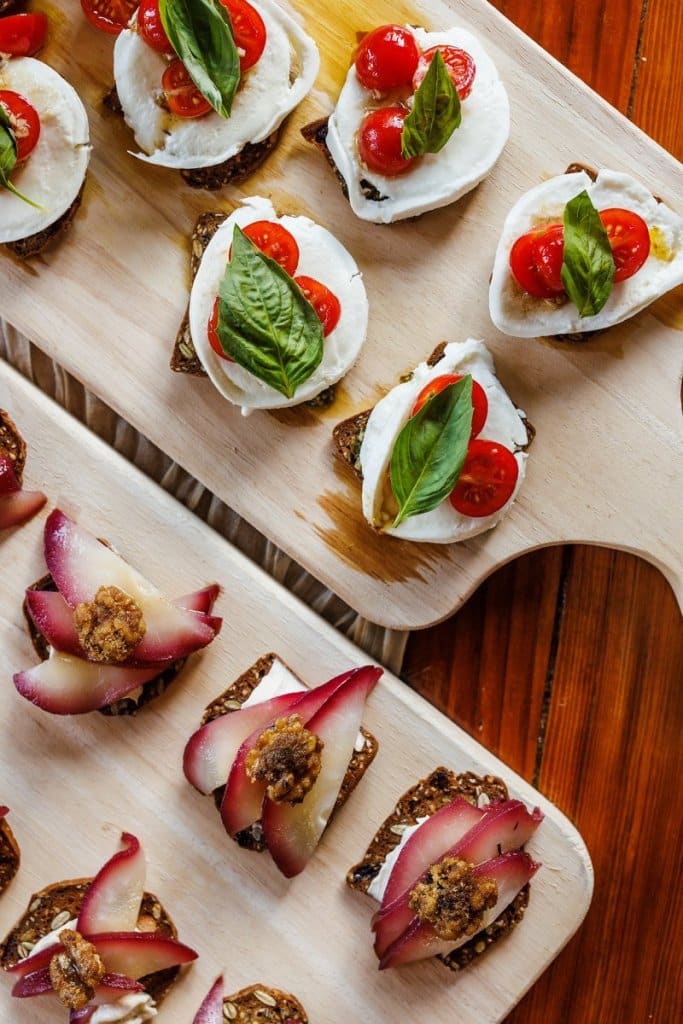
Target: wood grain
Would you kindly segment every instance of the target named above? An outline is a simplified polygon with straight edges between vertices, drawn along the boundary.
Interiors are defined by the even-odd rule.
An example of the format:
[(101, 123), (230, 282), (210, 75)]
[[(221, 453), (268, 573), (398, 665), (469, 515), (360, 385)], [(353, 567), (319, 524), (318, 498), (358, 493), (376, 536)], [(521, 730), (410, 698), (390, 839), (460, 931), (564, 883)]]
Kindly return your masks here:
[(678, 159), (683, 159), (683, 71), (680, 56), (683, 51), (683, 20), (680, 0), (648, 0), (641, 49), (635, 72), (637, 78), (632, 113), (634, 121)]

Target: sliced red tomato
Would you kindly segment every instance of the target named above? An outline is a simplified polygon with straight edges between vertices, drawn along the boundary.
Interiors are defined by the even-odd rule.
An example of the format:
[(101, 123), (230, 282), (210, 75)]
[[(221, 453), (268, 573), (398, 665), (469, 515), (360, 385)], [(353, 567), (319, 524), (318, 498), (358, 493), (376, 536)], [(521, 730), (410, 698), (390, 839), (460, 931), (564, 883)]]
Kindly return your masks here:
[(420, 57), (412, 82), (414, 90), (418, 88), (424, 78), (437, 50), (440, 52), (461, 100), (465, 100), (471, 92), (476, 75), (476, 64), (469, 53), (459, 48), (444, 44), (433, 47), (425, 51)]
[(0, 19), (0, 53), (15, 56), (32, 56), (42, 48), (47, 34), (48, 22), (47, 16), (43, 13), (20, 13), (13, 15), (7, 16)]
[(455, 487), (449, 498), (452, 505), (460, 514), (477, 518), (491, 515), (504, 506), (513, 494), (518, 477), (519, 467), (513, 452), (502, 445), (495, 442), (477, 438), (470, 442), (465, 462)]
[(222, 347), (218, 333), (219, 309), (219, 298), (217, 295), (212, 308), (212, 312), (207, 327), (207, 333), (209, 342), (213, 351), (220, 357), (231, 362), (235, 362), (225, 352)]
[(357, 76), (361, 84), (369, 90), (384, 92), (411, 83), (420, 59), (420, 51), (414, 36), (410, 31), (400, 25), (390, 24), (376, 28), (364, 36), (357, 49), (354, 61)]
[(221, 0), (222, 4), (228, 11), (232, 25), (234, 41), (240, 55), (240, 71), (245, 72), (255, 65), (261, 57), (266, 44), (267, 33), (265, 25), (258, 11), (245, 0)]
[(621, 282), (633, 276), (643, 265), (649, 256), (651, 243), (648, 225), (640, 216), (628, 210), (617, 208), (612, 208), (600, 212), (600, 217), (606, 230), (610, 242), (615, 263), (615, 282)]
[[(482, 430), (488, 414), (488, 402), (485, 391), (477, 381), (472, 380), (472, 395), (473, 413), (471, 434), (472, 438), (476, 437)], [(410, 415), (415, 415), (430, 399), (450, 385), (462, 379), (463, 374), (445, 374), (429, 382), (419, 393)]]
[(324, 337), (328, 336), (336, 327), (341, 316), (341, 305), (335, 294), (322, 283), (308, 276), (302, 275), (294, 278), (294, 279), (306, 298), (313, 306), (322, 324)]
[(9, 119), (17, 144), (17, 158), (19, 162), (26, 160), (31, 154), (38, 142), (41, 128), (39, 115), (33, 106), (21, 94), (8, 90), (0, 90), (0, 103), (3, 107)]
[(512, 247), (509, 258), (510, 271), (522, 290), (535, 297), (548, 299), (556, 297), (558, 293), (555, 289), (549, 286), (541, 275), (538, 269), (536, 244), (539, 237), (544, 232), (532, 231), (518, 238)]
[(137, 23), (139, 34), (149, 46), (158, 52), (169, 55), (173, 54), (174, 50), (164, 29), (159, 8), (159, 0), (141, 0), (138, 10)]
[(81, 6), (86, 17), (94, 27), (109, 34), (119, 34), (128, 24), (138, 5), (139, 0), (81, 0)]
[(562, 294), (565, 290), (561, 275), (561, 271), (564, 258), (564, 229), (562, 224), (550, 226), (541, 232), (536, 233), (532, 243), (532, 251), (537, 273), (548, 289), (554, 294)]
[(213, 109), (210, 104), (196, 87), (181, 59), (175, 59), (168, 66), (162, 75), (162, 85), (170, 111), (183, 118), (195, 118), (203, 116)]
[(377, 109), (369, 113), (362, 122), (358, 135), (358, 146), (360, 158), (370, 171), (390, 177), (399, 175), (409, 170), (414, 162), (414, 158), (406, 158), (402, 155), (401, 138), (407, 111), (400, 106), (390, 106)]
[(299, 262), (299, 247), (293, 235), (280, 223), (263, 220), (254, 222), (244, 227), (244, 234), (266, 255), (281, 265), (290, 276), (294, 275)]

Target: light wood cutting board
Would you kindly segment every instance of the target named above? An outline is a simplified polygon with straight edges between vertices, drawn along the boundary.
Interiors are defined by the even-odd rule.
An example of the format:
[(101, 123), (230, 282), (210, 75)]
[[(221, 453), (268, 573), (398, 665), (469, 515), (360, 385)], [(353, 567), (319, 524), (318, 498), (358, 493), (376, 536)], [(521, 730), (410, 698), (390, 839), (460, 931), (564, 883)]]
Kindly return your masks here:
[[(0, 648), (3, 652), (0, 697), (0, 801), (12, 807), (10, 821), (23, 848), (22, 870), (0, 901), (0, 934), (5, 935), (35, 890), (54, 881), (93, 874), (116, 847), (120, 829), (134, 831), (144, 842), (148, 859), (148, 885), (167, 905), (183, 938), (202, 956), (175, 988), (159, 1019), (189, 1022), (219, 968), (232, 990), (255, 981), (296, 992), (314, 1022), (417, 1020), (484, 1024), (502, 1019), (572, 935), (586, 913), (592, 890), (592, 867), (581, 837), (559, 810), (396, 678), (385, 675), (369, 701), (364, 722), (380, 741), (380, 753), (356, 793), (335, 820), (307, 871), (288, 884), (267, 857), (243, 851), (226, 838), (212, 801), (193, 791), (181, 775), (182, 750), (206, 703), (261, 654), (273, 649), (308, 681), (319, 682), (366, 657), (160, 489), (13, 372), (0, 364), (0, 407), (10, 410), (30, 444), (25, 486), (44, 488), (50, 499), (49, 508), (27, 526), (0, 536)], [(457, 978), (436, 962), (380, 974), (370, 945), (372, 901), (345, 888), (344, 871), (359, 859), (374, 831), (406, 787), (438, 765), (503, 775), (515, 796), (542, 807), (547, 817), (528, 848), (544, 865), (534, 880), (530, 907), (517, 933)], [(192, 658), (168, 693), (133, 719), (110, 719), (96, 713), (69, 719), (46, 715), (17, 695), (10, 674), (36, 661), (20, 614), (23, 588), (43, 572), (42, 531), (47, 510), (55, 504), (113, 544), (170, 595), (188, 592), (214, 579), (224, 586), (216, 611), (226, 617), (222, 634), (206, 652)], [(44, 1002), (11, 1000), (9, 979), (0, 977), (0, 1020), (36, 1024), (58, 1019)]]
[[(683, 175), (681, 166), (481, 0), (406, 4), (383, 0), (373, 5), (371, 23), (400, 19), (435, 27), (461, 22), (479, 33), (497, 63), (510, 94), (513, 120), (510, 143), (491, 177), (463, 201), (413, 222), (387, 227), (366, 225), (353, 217), (323, 159), (300, 138), (298, 127), (329, 110), (354, 46), (355, 32), (372, 26), (362, 0), (296, 0), (321, 48), (323, 66), (316, 90), (291, 118), (282, 145), (245, 187), (214, 196), (189, 190), (175, 172), (149, 168), (127, 154), (133, 136), (113, 115), (102, 115), (101, 98), (111, 83), (111, 39), (90, 29), (71, 0), (42, 5), (53, 15), (47, 58), (74, 83), (90, 109), (94, 152), (84, 206), (69, 239), (44, 258), (26, 266), (3, 256), (0, 311), (142, 432), (366, 617), (383, 625), (404, 629), (429, 625), (450, 613), (498, 566), (525, 551), (559, 542), (607, 544), (640, 553), (660, 567), (683, 600), (683, 555), (678, 540), (683, 488), (679, 390), (683, 317), (683, 289), (597, 340), (576, 346), (549, 341), (507, 339), (494, 330), (488, 317), (487, 284), (500, 227), (511, 204), (530, 186), (577, 160), (637, 173), (661, 198), (683, 211)], [(207, 382), (178, 377), (167, 370), (170, 349), (187, 300), (189, 233), (199, 210), (225, 209), (248, 194), (269, 194), (282, 212), (305, 212), (335, 232), (360, 262), (371, 301), (369, 336), (361, 358), (330, 410), (256, 414), (246, 422)], [(358, 483), (333, 460), (330, 437), (335, 422), (369, 406), (443, 339), (458, 340), (481, 336), (491, 345), (503, 383), (537, 429), (526, 485), (510, 516), (495, 531), (460, 546), (417, 545), (376, 537), (361, 517)]]

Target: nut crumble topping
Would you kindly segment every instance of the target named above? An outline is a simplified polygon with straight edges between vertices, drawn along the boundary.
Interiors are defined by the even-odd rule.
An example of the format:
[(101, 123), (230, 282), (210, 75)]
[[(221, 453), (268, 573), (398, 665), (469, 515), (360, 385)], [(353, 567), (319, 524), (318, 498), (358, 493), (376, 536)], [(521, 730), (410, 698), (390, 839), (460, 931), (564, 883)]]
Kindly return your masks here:
[(104, 586), (99, 588), (93, 601), (80, 603), (76, 608), (74, 615), (76, 629), (81, 646), (92, 661), (105, 664), (117, 664), (125, 661), (145, 635), (146, 627), (141, 608), (131, 597), (115, 586)]
[(431, 924), (439, 937), (446, 940), (455, 940), (465, 936), (472, 936), (481, 929), (485, 911), (495, 906), (498, 894), (498, 886), (494, 879), (473, 874), (473, 864), (457, 857), (446, 857), (443, 861), (430, 868), (424, 880), (415, 886), (409, 895), (409, 906), (423, 922)]
[(105, 974), (105, 966), (95, 947), (77, 932), (70, 929), (63, 929), (59, 934), (59, 939), (64, 947), (63, 951), (55, 954), (49, 964), (50, 981), (60, 1001), (70, 1009), (75, 1010), (83, 1009), (93, 997), (95, 989)]
[(301, 803), (313, 786), (321, 770), (321, 754), (324, 744), (317, 735), (306, 728), (300, 716), (295, 714), (275, 720), (274, 724), (263, 731), (247, 756), (245, 768), (251, 781), (258, 781), (267, 783), (267, 796), (275, 802)]

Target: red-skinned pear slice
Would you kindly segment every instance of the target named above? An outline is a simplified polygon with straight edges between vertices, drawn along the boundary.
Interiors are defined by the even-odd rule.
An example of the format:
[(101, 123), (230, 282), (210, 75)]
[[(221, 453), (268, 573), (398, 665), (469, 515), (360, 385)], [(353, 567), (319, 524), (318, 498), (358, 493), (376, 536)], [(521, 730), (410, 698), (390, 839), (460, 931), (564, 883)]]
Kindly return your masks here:
[(9, 807), (5, 806), (0, 806), (0, 820), (4, 818), (9, 812)]
[(41, 969), (30, 973), (20, 977), (13, 987), (11, 993), (14, 998), (28, 998), (53, 993), (54, 991), (50, 978), (49, 967), (45, 967)]
[(16, 493), (21, 490), (21, 486), (18, 481), (16, 475), (13, 462), (5, 456), (0, 456), (0, 496)]
[(301, 698), (301, 690), (290, 694), (284, 694), (228, 713), (207, 723), (194, 733), (185, 747), (183, 766), (186, 778), (199, 791), (207, 795), (226, 783), (227, 776), (244, 740), (258, 730), (257, 734), (281, 715), (288, 713), (288, 709)]
[(283, 708), (268, 720), (257, 726), (254, 730), (242, 743), (232, 764), (228, 777), (221, 807), (221, 814), (224, 826), (230, 835), (234, 835), (259, 820), (266, 788), (265, 784), (252, 782), (245, 769), (247, 755), (264, 729), (284, 713), (290, 714), (297, 713), (305, 725), (327, 700), (359, 670), (350, 670), (313, 689), (297, 695), (297, 700), (287, 708)]
[(144, 889), (146, 870), (144, 854), (137, 837), (123, 832), (121, 840), (125, 848), (113, 855), (94, 878), (88, 889), (78, 917), (77, 930), (82, 934), (134, 931), (137, 923)]
[(45, 556), (48, 569), (65, 600), (74, 609), (79, 603), (92, 601), (101, 586), (116, 586), (135, 600), (141, 608), (146, 626), (146, 634), (132, 653), (136, 662), (153, 663), (177, 660), (210, 643), (216, 635), (219, 620), (209, 619), (170, 602), (149, 581), (117, 554), (59, 510), (53, 510), (45, 525)]
[(34, 516), (46, 504), (47, 498), (42, 492), (31, 492), (22, 490), (13, 493), (0, 496), (0, 530), (8, 529), (14, 526), (20, 525)]
[(22, 959), (7, 969), (8, 973), (24, 977), (33, 974), (37, 974), (47, 968), (53, 956), (64, 948), (60, 942), (55, 943), (43, 949), (39, 952), (29, 957)]
[[(440, 862), (446, 857), (461, 857), (474, 865), (489, 860), (501, 852), (518, 849), (532, 836), (544, 815), (536, 808), (531, 814), (520, 800), (510, 800), (490, 805), (476, 825), (452, 846), (443, 848), (441, 855), (431, 861), (428, 867)], [(425, 870), (414, 878), (411, 885), (390, 904), (383, 906), (377, 915), (373, 925), (376, 931), (375, 950), (378, 956), (382, 957), (389, 947), (407, 928), (413, 915), (408, 904), (409, 894), (416, 883), (424, 878)]]
[[(100, 985), (96, 988), (94, 996), (86, 1010), (101, 1004), (114, 1001), (128, 992), (135, 992), (144, 990), (142, 985), (130, 978), (114, 974), (105, 974)], [(12, 989), (12, 995), (17, 998), (27, 998), (54, 992), (49, 973), (49, 966), (20, 977)], [(88, 1018), (76, 1016), (74, 1020), (83, 1020)]]
[(485, 812), (483, 808), (479, 808), (460, 797), (431, 816), (410, 836), (401, 850), (392, 870), (383, 895), (381, 907), (376, 918), (399, 897), (405, 894), (426, 869), (438, 861), (445, 847), (450, 848), (477, 824)]
[(224, 981), (222, 975), (217, 978), (209, 992), (202, 1003), (194, 1019), (193, 1024), (224, 1024), (225, 1019), (223, 1014), (224, 998)]
[(135, 669), (99, 665), (53, 651), (49, 659), (28, 670), (15, 674), (13, 678), (15, 687), (21, 695), (38, 707), (50, 713), (62, 715), (80, 714), (95, 710), (123, 697), (139, 687), (158, 673), (158, 668)]
[(112, 932), (100, 934), (83, 936), (95, 946), (109, 973), (121, 974), (134, 979), (138, 979), (155, 972), (188, 963), (196, 959), (198, 955), (194, 950), (176, 940), (159, 936), (154, 933)]
[[(476, 866), (473, 871), (476, 876), (494, 879), (498, 886), (498, 898), (494, 907), (485, 912), (481, 926), (482, 930), (489, 926), (505, 909), (540, 867), (526, 852), (516, 851), (503, 854)], [(451, 952), (472, 937), (465, 935), (458, 940), (443, 940), (434, 931), (433, 927), (414, 916), (405, 931), (386, 951), (379, 963), (380, 970)]]
[(293, 877), (303, 870), (316, 849), (334, 807), (350, 760), (361, 723), (366, 700), (382, 673), (382, 669), (367, 667), (358, 670), (329, 698), (307, 724), (307, 728), (318, 736), (324, 744), (321, 771), (314, 785), (301, 803), (293, 805), (285, 802), (276, 803), (265, 797), (261, 818), (264, 835), (269, 851), (280, 871), (287, 877)]
[(220, 588), (219, 584), (212, 584), (200, 590), (173, 600), (173, 604), (188, 610), (205, 614), (210, 613), (216, 600), (220, 593)]

